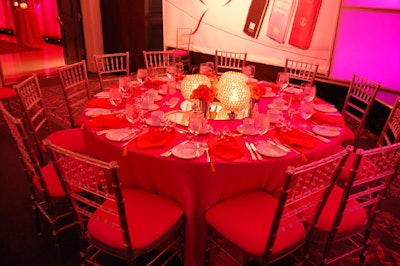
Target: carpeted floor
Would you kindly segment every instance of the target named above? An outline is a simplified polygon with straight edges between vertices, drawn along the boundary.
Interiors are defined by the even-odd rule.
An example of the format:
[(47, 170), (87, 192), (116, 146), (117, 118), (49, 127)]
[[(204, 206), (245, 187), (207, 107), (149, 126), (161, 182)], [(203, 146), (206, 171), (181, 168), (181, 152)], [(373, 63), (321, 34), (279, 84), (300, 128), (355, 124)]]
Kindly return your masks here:
[(33, 51), (38, 50), (38, 48), (28, 46), (2, 40), (0, 40), (0, 55), (3, 54), (17, 53)]
[[(43, 224), (44, 234), (40, 237), (35, 236), (35, 224), (33, 212), (31, 208), (27, 184), (21, 163), (17, 158), (17, 153), (8, 131), (4, 124), (0, 122), (0, 144), (2, 148), (0, 155), (0, 176), (1, 180), (0, 195), (1, 224), (0, 229), (0, 265), (56, 265), (56, 251), (51, 233), (46, 223)], [(371, 252), (368, 258), (368, 265), (385, 266), (391, 266), (400, 265), (400, 207), (400, 181), (398, 179), (384, 201), (378, 216), (371, 239)], [(61, 94), (61, 89), (57, 78), (40, 80), (45, 101), (51, 113), (53, 122), (60, 125), (64, 124), (66, 111)], [(72, 230), (62, 236), (61, 242), (65, 259), (65, 265), (79, 265), (78, 242), (78, 234), (77, 230)], [(90, 86), (92, 94), (100, 90), (96, 75), (90, 75)], [(376, 136), (366, 135), (363, 139), (363, 144), (367, 149), (375, 144)], [(354, 260), (349, 258), (338, 265), (354, 265)], [(275, 265), (287, 265), (284, 261)]]

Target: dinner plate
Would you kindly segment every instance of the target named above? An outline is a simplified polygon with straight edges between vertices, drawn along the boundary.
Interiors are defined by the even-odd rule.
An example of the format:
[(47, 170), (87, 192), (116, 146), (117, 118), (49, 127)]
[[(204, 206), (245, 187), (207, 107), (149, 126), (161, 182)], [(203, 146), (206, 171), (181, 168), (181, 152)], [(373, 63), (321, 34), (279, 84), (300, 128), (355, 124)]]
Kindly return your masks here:
[(95, 97), (100, 98), (109, 98), (109, 92), (107, 91), (102, 91), (94, 95)]
[(188, 126), (188, 119), (189, 113), (187, 112), (182, 111), (178, 110), (175, 110), (164, 114), (164, 119), (167, 119), (176, 124), (178, 124), (182, 126)]
[(288, 87), (283, 90), (285, 93), (297, 94), (300, 94), (301, 93), (301, 89), (300, 89), (293, 87)]
[(108, 115), (113, 113), (112, 110), (101, 108), (90, 108), (86, 109), (85, 115), (89, 117), (95, 117), (99, 115)]
[(251, 131), (247, 132), (244, 132), (243, 125), (239, 125), (236, 129), (238, 132), (244, 135), (246, 135), (253, 136), (258, 134), (257, 130), (254, 127)]
[(270, 157), (282, 157), (287, 155), (287, 152), (286, 152), (278, 147), (273, 145), (269, 143), (262, 143), (258, 145), (257, 144), (256, 148), (259, 153), (265, 156)]
[(312, 129), (313, 132), (319, 135), (327, 137), (335, 137), (339, 135), (340, 135), (340, 131), (338, 128), (334, 127), (332, 127), (324, 125), (317, 125), (319, 126), (314, 126)]
[[(172, 154), (177, 157), (183, 159), (193, 159), (197, 157), (196, 154), (197, 147), (196, 143), (185, 143), (187, 144), (182, 144), (174, 147), (172, 150)], [(201, 147), (199, 147), (198, 154), (198, 156), (200, 156), (204, 153), (204, 149)]]
[(316, 104), (314, 108), (316, 108), (314, 109), (322, 112), (329, 113), (337, 112), (337, 110), (333, 105), (327, 104)]
[(284, 111), (288, 109), (289, 107), (289, 105), (283, 105), (280, 107), (279, 108), (272, 103), (267, 106), (270, 108), (277, 109), (281, 111)]
[(128, 140), (134, 136), (135, 135), (135, 131), (134, 129), (126, 128), (123, 128), (119, 129), (114, 129), (107, 132), (105, 136), (106, 138), (107, 139), (111, 141), (124, 141)]
[(183, 101), (180, 105), (181, 110), (186, 111), (191, 111), (192, 109), (192, 104), (194, 104), (190, 101), (187, 100)]

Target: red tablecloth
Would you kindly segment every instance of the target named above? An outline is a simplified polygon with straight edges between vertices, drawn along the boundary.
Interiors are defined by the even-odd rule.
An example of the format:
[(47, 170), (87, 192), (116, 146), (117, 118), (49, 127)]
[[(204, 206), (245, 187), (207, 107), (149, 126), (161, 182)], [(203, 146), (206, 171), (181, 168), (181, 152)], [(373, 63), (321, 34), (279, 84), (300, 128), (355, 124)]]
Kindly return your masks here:
[(34, 11), (29, 9), (24, 10), (19, 8), (14, 10), (14, 14), (16, 35), (16, 39), (18, 43), (26, 45), (37, 44), (42, 42), (42, 36), (38, 21)]
[[(281, 158), (265, 158), (261, 161), (252, 161), (248, 151), (243, 147), (244, 154), (231, 160), (225, 160), (212, 154), (210, 154), (215, 166), (215, 172), (211, 171), (211, 167), (206, 161), (205, 155), (198, 158), (189, 160), (176, 158), (172, 156), (163, 158), (160, 154), (180, 142), (186, 139), (185, 135), (177, 132), (169, 147), (158, 147), (146, 149), (137, 149), (134, 141), (124, 149), (121, 143), (109, 141), (103, 136), (99, 136), (91, 128), (85, 127), (85, 134), (87, 145), (95, 155), (104, 160), (117, 160), (120, 165), (120, 173), (121, 181), (124, 186), (134, 186), (172, 198), (180, 202), (185, 212), (186, 218), (185, 243), (185, 265), (204, 265), (207, 232), (204, 216), (206, 210), (221, 200), (249, 190), (263, 190), (273, 193), (278, 192), (284, 178), (286, 168), (291, 165), (296, 166), (304, 163), (304, 157), (292, 152)], [(327, 144), (315, 139), (314, 148), (302, 150), (309, 162), (325, 157), (339, 151), (341, 144), (341, 136), (334, 138)], [(216, 129), (228, 126), (233, 133), (242, 122), (241, 120), (225, 121), (214, 121), (208, 122)], [(266, 136), (253, 136), (239, 137), (239, 141), (244, 145), (244, 141), (253, 142), (276, 134), (275, 130), (271, 130)], [(261, 112), (265, 112), (272, 99), (264, 97), (259, 104)], [(210, 136), (200, 135), (197, 140), (205, 140)], [(163, 108), (161, 99), (157, 104)], [(164, 112), (172, 110), (165, 107)], [(294, 120), (301, 118), (297, 115)]]

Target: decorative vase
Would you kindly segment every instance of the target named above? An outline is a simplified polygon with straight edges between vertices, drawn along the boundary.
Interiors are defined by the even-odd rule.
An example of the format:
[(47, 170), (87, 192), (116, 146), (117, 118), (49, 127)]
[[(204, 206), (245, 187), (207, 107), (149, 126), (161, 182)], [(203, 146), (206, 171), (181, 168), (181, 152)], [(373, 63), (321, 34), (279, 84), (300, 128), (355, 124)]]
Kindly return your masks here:
[(248, 112), (248, 117), (253, 118), (256, 116), (259, 110), (258, 109), (259, 99), (255, 99), (251, 98), (250, 100)]
[(199, 104), (200, 110), (203, 114), (205, 116), (203, 117), (207, 119), (209, 118), (210, 106), (211, 103), (209, 101), (205, 101), (201, 99), (199, 99)]

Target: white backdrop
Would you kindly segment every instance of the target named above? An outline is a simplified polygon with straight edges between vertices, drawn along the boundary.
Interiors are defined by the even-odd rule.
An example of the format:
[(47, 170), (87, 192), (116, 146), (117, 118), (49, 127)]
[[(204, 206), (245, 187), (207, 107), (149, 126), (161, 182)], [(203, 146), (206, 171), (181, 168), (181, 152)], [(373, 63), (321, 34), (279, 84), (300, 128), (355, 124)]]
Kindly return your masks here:
[[(193, 51), (209, 54), (214, 54), (216, 50), (220, 50), (240, 52), (248, 52), (248, 61), (258, 62), (270, 65), (284, 66), (286, 57), (319, 64), (319, 72), (326, 75), (329, 71), (334, 43), (338, 14), (340, 6), (340, 0), (323, 1), (319, 11), (316, 15), (316, 26), (309, 47), (299, 48), (289, 43), (292, 30), (295, 23), (296, 13), (301, 3), (305, 4), (311, 0), (269, 0), (264, 18), (261, 21), (260, 34), (256, 37), (252, 37), (244, 32), (245, 26), (252, 0), (163, 0), (164, 40), (164, 46), (175, 46), (176, 38), (176, 27), (183, 27), (191, 28), (195, 31)], [(288, 23), (287, 33), (281, 43), (267, 36), (273, 23), (277, 24)], [(278, 14), (281, 8), (286, 9), (293, 3), (292, 14), (270, 20), (271, 14)], [(271, 28), (276, 31), (276, 27)], [(319, 2), (317, 0), (311, 2)]]

